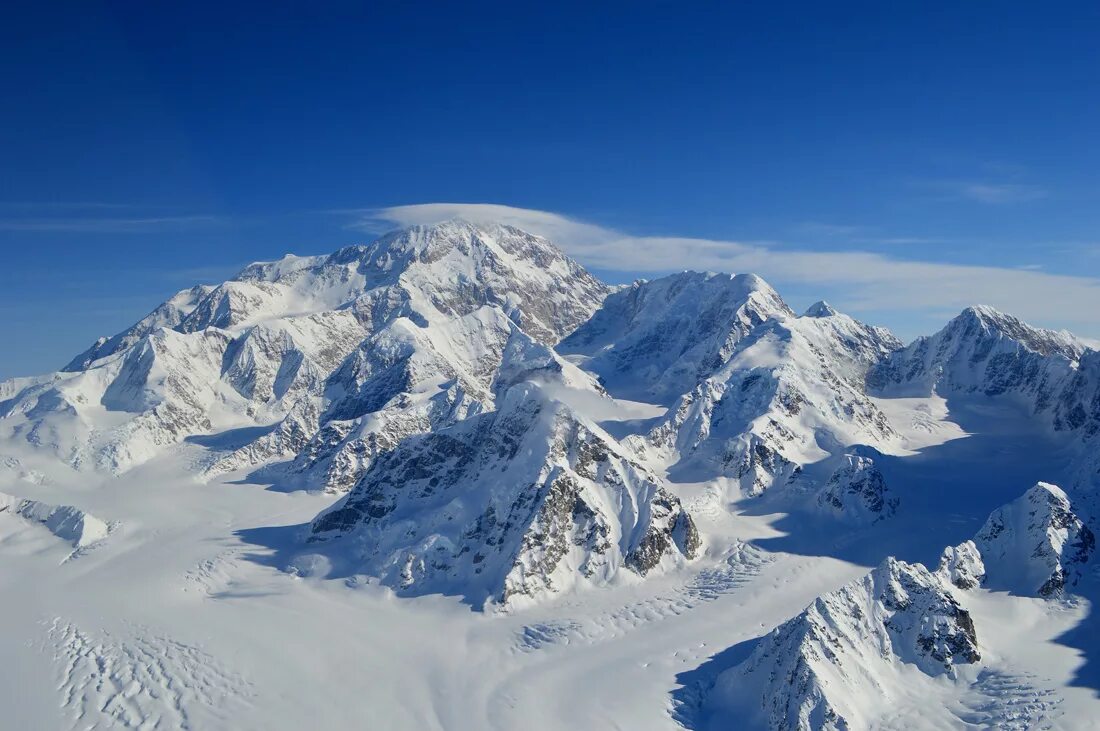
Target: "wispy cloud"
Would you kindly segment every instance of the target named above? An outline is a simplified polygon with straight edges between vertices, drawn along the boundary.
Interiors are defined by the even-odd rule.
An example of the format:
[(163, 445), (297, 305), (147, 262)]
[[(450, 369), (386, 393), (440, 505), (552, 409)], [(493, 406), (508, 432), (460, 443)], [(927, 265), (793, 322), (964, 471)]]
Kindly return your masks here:
[(790, 231), (800, 240), (825, 240), (831, 242), (844, 242), (848, 244), (879, 246), (928, 245), (945, 243), (946, 239), (934, 237), (899, 235), (888, 235), (876, 227), (858, 224), (841, 224), (813, 221), (798, 223)]
[(0, 218), (0, 231), (25, 232), (100, 233), (137, 233), (167, 230), (176, 230), (223, 225), (229, 221), (224, 217), (206, 214), (193, 214), (189, 215), (116, 217), (70, 217)]
[(773, 242), (718, 240), (680, 237), (632, 235), (551, 212), (491, 204), (436, 203), (392, 207), (361, 212), (355, 225), (375, 232), (381, 224), (404, 225), (431, 223), (457, 216), (475, 221), (498, 221), (546, 236), (587, 266), (612, 271), (662, 273), (687, 269), (757, 273), (778, 286), (789, 285), (827, 289), (840, 305), (852, 312), (907, 312), (921, 317), (982, 302), (1039, 323), (1067, 323), (1100, 330), (1100, 280), (1088, 277), (1060, 275), (1026, 269), (903, 260), (881, 254), (855, 250), (817, 251), (780, 246)]
[(139, 208), (135, 204), (95, 201), (9, 201), (0, 201), (0, 209), (10, 210), (52, 211), (124, 210)]
[(915, 183), (918, 187), (933, 191), (942, 200), (958, 200), (974, 202), (990, 205), (1004, 205), (1029, 202), (1049, 197), (1049, 191), (1039, 186), (1017, 182), (980, 180), (922, 180)]

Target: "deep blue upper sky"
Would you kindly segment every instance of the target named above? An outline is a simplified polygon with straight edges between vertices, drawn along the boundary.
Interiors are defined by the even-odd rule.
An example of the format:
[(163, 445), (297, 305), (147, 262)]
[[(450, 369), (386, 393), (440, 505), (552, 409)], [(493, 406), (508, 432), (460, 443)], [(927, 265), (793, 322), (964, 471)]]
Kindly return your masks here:
[[(294, 253), (322, 253), (368, 237), (349, 210), (445, 201), (492, 203), (552, 211), (630, 234), (763, 242), (773, 251), (877, 253), (888, 259), (985, 266), (1077, 277), (1066, 317), (1038, 309), (1037, 322), (1100, 337), (1100, 297), (1087, 307), (1100, 267), (1100, 5), (1093, 3), (671, 3), (497, 4), (419, 3), (207, 4), (73, 2), (9, 8), (0, 29), (0, 253), (0, 378), (55, 369), (96, 337), (125, 327), (174, 291), (198, 281), (220, 281), (246, 262)], [(851, 296), (857, 314), (910, 335), (931, 329), (950, 311), (902, 302), (879, 308)], [(800, 306), (823, 294), (845, 300), (843, 277), (815, 287), (803, 272), (786, 285), (781, 263), (764, 271)], [(625, 261), (616, 272), (601, 264), (600, 273), (620, 281), (654, 273)], [(1031, 280), (1009, 279), (1004, 299), (1011, 307)], [(1037, 298), (1061, 291), (1036, 273)], [(701, 267), (671, 251), (667, 269)]]

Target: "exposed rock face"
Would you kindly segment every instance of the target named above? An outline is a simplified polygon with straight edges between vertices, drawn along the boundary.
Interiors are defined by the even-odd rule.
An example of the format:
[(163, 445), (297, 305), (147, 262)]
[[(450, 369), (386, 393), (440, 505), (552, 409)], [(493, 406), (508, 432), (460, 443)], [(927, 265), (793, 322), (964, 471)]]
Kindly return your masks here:
[[(798, 616), (781, 625), (763, 639), (746, 661), (721, 675), (711, 693), (710, 704), (715, 712), (758, 713), (769, 729), (810, 731), (867, 728), (875, 711), (890, 703), (889, 689), (896, 686), (884, 680), (904, 666), (912, 666), (925, 675), (954, 674), (954, 666), (980, 661), (977, 636), (970, 616), (949, 593), (943, 584), (921, 564), (909, 564), (890, 558), (865, 577), (821, 597)], [(736, 726), (736, 716), (731, 716), (731, 726)]]
[(1057, 595), (1077, 582), (1083, 567), (1095, 551), (1095, 536), (1074, 512), (1066, 494), (1057, 486), (1040, 482), (1018, 499), (994, 511), (973, 541), (984, 563), (986, 577), (983, 583), (990, 588), (1011, 590), (1022, 594), (1049, 597)]
[(866, 370), (900, 345), (887, 332), (861, 324), (844, 315), (821, 312), (812, 317), (773, 317), (737, 341), (729, 358), (714, 373), (676, 401), (665, 420), (650, 431), (649, 440), (657, 451), (701, 468), (703, 474), (714, 473), (737, 477), (745, 494), (757, 495), (776, 483), (784, 483), (804, 464), (818, 461), (850, 444), (887, 446), (898, 437), (888, 421), (863, 390)]
[(892, 516), (897, 510), (899, 499), (890, 493), (884, 477), (872, 458), (850, 454), (843, 457), (840, 463), (817, 496), (817, 504), (824, 511), (849, 522), (874, 523)]
[(697, 555), (700, 538), (691, 517), (654, 476), (632, 460), (610, 437), (530, 382), (511, 387), (496, 410), (431, 433), (406, 439), (391, 452), (378, 456), (348, 496), (313, 521), (311, 543), (326, 544), (327, 553), (407, 594), (459, 593), (476, 605), (487, 603), (515, 604), (579, 584), (603, 584), (626, 569), (639, 576)]
[(958, 588), (967, 590), (975, 588), (981, 585), (985, 578), (985, 568), (980, 551), (973, 541), (966, 541), (957, 546), (945, 548), (937, 570), (938, 575)]
[(1061, 431), (1079, 431), (1087, 442), (1092, 442), (1100, 431), (1100, 351), (1086, 351), (1079, 360), (1078, 367), (1066, 383), (1053, 408), (1055, 429)]

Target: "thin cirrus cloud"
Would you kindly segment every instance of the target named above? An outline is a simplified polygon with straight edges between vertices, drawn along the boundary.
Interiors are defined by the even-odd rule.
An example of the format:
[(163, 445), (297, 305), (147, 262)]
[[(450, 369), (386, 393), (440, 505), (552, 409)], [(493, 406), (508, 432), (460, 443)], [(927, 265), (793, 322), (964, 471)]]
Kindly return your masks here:
[(770, 243), (663, 236), (635, 236), (552, 212), (492, 204), (433, 203), (397, 206), (361, 211), (354, 227), (376, 231), (380, 222), (400, 226), (432, 223), (455, 217), (513, 225), (552, 240), (587, 267), (612, 271), (652, 275), (689, 269), (731, 272), (754, 272), (778, 286), (790, 286), (827, 293), (839, 305), (852, 312), (887, 313), (923, 320), (981, 302), (1032, 321), (1058, 327), (1071, 327), (1094, 334), (1100, 330), (1100, 279), (1056, 274), (1027, 269), (905, 260), (877, 253), (854, 250), (815, 250), (791, 248)]
[(1030, 202), (1049, 197), (1049, 192), (1038, 186), (1020, 183), (965, 180), (937, 180), (935, 181), (922, 181), (919, 185), (936, 191), (941, 198), (948, 200), (960, 200), (992, 205), (1004, 205)]
[(94, 233), (137, 233), (170, 229), (184, 229), (224, 224), (225, 219), (218, 216), (201, 214), (197, 215), (129, 217), (50, 217), (28, 218), (0, 218), (0, 231), (26, 232)]
[(182, 212), (139, 206), (134, 204), (96, 201), (0, 201), (0, 231), (35, 233), (138, 233), (169, 230), (181, 230), (221, 225), (227, 222), (226, 217), (204, 213)]

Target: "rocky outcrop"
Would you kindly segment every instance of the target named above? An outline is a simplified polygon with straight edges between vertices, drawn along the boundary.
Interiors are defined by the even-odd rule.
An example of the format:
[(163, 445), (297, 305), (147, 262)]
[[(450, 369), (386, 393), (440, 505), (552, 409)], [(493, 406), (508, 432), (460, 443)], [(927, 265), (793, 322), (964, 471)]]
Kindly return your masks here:
[(980, 551), (973, 541), (966, 541), (956, 546), (946, 548), (943, 553), (936, 573), (943, 579), (958, 588), (966, 590), (973, 589), (981, 585), (985, 578), (985, 568)]
[(824, 486), (817, 494), (816, 503), (821, 511), (848, 522), (872, 524), (892, 516), (897, 510), (899, 499), (891, 493), (884, 477), (872, 458), (853, 454), (844, 455)]

